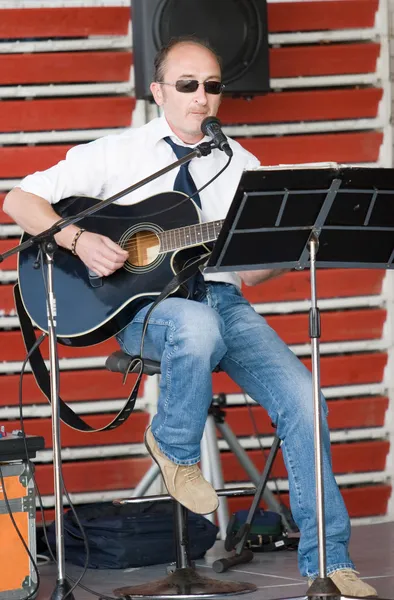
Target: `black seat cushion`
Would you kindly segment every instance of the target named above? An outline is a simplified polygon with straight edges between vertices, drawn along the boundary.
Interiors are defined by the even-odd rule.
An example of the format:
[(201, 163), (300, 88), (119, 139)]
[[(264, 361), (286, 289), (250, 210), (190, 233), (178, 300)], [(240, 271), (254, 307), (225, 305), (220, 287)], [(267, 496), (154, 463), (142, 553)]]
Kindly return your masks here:
[[(124, 352), (119, 350), (115, 352), (108, 357), (106, 361), (105, 366), (109, 371), (116, 372), (124, 373), (128, 372), (130, 362), (137, 357), (131, 356)], [(149, 359), (144, 359), (144, 368), (143, 372), (147, 375), (151, 375), (160, 374), (160, 363)], [(139, 371), (139, 364), (136, 362), (136, 366), (129, 371), (130, 373)]]

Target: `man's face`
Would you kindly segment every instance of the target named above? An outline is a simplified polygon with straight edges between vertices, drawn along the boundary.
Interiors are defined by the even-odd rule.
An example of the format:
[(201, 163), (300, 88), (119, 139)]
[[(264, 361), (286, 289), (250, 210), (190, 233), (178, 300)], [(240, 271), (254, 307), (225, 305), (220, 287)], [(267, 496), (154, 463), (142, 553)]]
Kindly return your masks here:
[[(196, 143), (202, 139), (201, 123), (208, 116), (215, 116), (218, 110), (222, 95), (206, 94), (203, 85), (199, 85), (197, 91), (190, 93), (183, 93), (176, 90), (174, 86), (160, 84), (154, 81), (151, 85), (151, 90), (157, 104), (163, 107), (166, 118), (170, 126), (176, 135), (186, 143)], [(194, 79), (199, 82), (212, 81), (221, 81), (221, 74), (220, 67), (214, 55), (204, 47), (196, 44), (185, 42), (177, 45), (169, 52), (164, 67), (164, 82), (174, 84), (179, 79)]]

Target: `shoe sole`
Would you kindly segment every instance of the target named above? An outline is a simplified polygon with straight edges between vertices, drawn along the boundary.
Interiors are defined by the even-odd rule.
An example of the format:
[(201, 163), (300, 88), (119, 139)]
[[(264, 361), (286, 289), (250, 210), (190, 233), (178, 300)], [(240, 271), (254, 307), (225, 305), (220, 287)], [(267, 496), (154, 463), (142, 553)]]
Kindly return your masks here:
[(162, 473), (160, 465), (154, 456), (151, 450), (147, 441), (147, 433), (150, 428), (149, 428), (145, 431), (144, 436), (144, 442), (149, 454), (153, 460), (157, 465), (158, 466), (168, 493), (170, 495), (173, 500), (177, 502), (183, 506), (188, 510), (195, 513), (195, 514), (199, 514), (203, 515), (210, 514), (216, 511), (219, 506), (219, 501), (218, 503), (216, 507), (216, 508), (209, 512), (207, 512), (197, 513), (183, 504), (169, 492), (167, 485), (166, 486), (165, 481), (163, 473)]

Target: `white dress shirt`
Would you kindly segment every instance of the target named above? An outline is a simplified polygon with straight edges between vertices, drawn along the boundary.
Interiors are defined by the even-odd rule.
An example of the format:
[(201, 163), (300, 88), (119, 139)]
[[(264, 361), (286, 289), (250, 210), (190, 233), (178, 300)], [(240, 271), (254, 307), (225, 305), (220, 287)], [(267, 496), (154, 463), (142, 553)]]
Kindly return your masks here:
[[(106, 199), (174, 162), (176, 157), (170, 145), (163, 140), (168, 135), (178, 144), (185, 145), (172, 131), (164, 116), (153, 120), (139, 128), (130, 128), (120, 134), (106, 136), (92, 142), (76, 146), (69, 150), (65, 158), (56, 165), (44, 171), (32, 174), (24, 178), (18, 186), (23, 190), (40, 196), (53, 204), (70, 196), (85, 196)], [(229, 142), (233, 152), (233, 157), (228, 169), (204, 190), (200, 194), (203, 221), (211, 221), (225, 218), (233, 198), (243, 171), (259, 167), (259, 161), (238, 143), (229, 138)], [(189, 170), (198, 189), (218, 173), (228, 160), (224, 152), (215, 148), (209, 156), (192, 159), (189, 164)], [(116, 202), (125, 205), (136, 203), (156, 194), (172, 190), (179, 169), (174, 169)], [(232, 283), (240, 287), (240, 277), (234, 273), (207, 273), (204, 279)], [(207, 136), (203, 141), (210, 141)]]

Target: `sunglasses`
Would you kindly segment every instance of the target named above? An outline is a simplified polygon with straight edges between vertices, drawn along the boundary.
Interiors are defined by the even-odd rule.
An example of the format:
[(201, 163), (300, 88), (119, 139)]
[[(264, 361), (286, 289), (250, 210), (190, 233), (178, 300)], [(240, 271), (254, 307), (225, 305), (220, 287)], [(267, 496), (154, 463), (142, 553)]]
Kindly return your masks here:
[(175, 83), (159, 82), (160, 84), (173, 86), (178, 92), (185, 93), (191, 93), (196, 92), (201, 82), (204, 87), (205, 92), (208, 94), (219, 95), (223, 90), (225, 86), (224, 84), (218, 81), (214, 81), (212, 80), (203, 82), (193, 79), (187, 79), (183, 80), (177, 80)]

